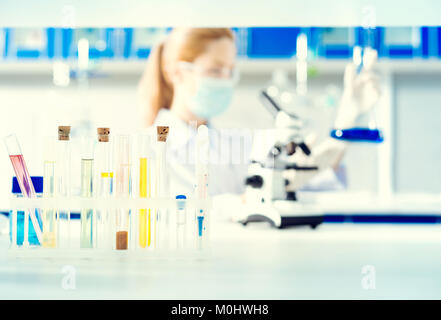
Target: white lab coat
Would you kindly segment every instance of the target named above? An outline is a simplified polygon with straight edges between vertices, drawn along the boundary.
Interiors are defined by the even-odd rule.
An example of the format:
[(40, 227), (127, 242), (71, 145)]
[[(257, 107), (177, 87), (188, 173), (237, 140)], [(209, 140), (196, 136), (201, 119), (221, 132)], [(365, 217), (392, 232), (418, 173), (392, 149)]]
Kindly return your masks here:
[[(161, 109), (155, 121), (154, 126), (170, 126), (169, 135), (167, 139), (167, 160), (169, 172), (169, 189), (172, 196), (179, 194), (184, 194), (189, 196), (193, 195), (195, 176), (195, 167), (194, 163), (195, 155), (196, 130), (185, 122), (177, 117), (171, 112), (165, 109)], [(231, 161), (232, 156), (231, 137), (219, 133), (221, 132), (208, 125), (209, 129), (210, 148), (209, 185), (209, 194), (213, 196), (223, 194), (242, 194), (245, 190), (244, 182), (246, 177), (248, 165), (248, 161), (250, 154), (243, 154), (240, 161)], [(339, 181), (332, 169), (326, 169), (319, 173), (302, 189), (307, 190), (328, 190), (343, 189), (342, 185)]]

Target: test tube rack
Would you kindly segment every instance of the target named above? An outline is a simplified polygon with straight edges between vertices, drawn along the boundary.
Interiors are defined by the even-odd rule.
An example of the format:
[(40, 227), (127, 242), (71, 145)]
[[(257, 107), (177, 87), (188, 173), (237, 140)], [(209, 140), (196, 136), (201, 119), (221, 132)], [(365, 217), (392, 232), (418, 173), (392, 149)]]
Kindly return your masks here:
[[(137, 240), (137, 218), (141, 209), (169, 209), (170, 211), (178, 209), (176, 199), (155, 197), (149, 198), (131, 197), (89, 198), (77, 196), (79, 197), (26, 198), (11, 198), (10, 201), (12, 225), (12, 239), (9, 253), (10, 257), (27, 258), (99, 258), (109, 258), (125, 256), (143, 258), (186, 258), (206, 256), (209, 251), (205, 248), (201, 250), (197, 248), (179, 250), (161, 247), (152, 249), (140, 248), (135, 244)], [(17, 211), (29, 212), (32, 208), (37, 208), (40, 210), (48, 209), (75, 212), (80, 212), (82, 208), (97, 210), (106, 210), (115, 216), (117, 209), (131, 210), (131, 215), (129, 229), (129, 233), (133, 235), (129, 239), (130, 244), (127, 250), (104, 249), (98, 248), (77, 248), (74, 246), (64, 247), (46, 248), (39, 246), (34, 246), (24, 243), (21, 246), (17, 245)], [(192, 211), (198, 209), (202, 209), (209, 214), (211, 206), (211, 198), (204, 199), (190, 198), (186, 200), (186, 210)], [(29, 231), (25, 224), (25, 233)], [(28, 239), (26, 234), (23, 239)]]

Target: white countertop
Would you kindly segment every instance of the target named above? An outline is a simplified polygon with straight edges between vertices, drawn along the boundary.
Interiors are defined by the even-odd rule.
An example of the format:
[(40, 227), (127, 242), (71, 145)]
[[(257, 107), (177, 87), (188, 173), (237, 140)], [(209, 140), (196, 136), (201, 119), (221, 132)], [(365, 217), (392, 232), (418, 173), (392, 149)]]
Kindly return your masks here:
[[(168, 259), (163, 258), (149, 259), (135, 259), (123, 256), (113, 259), (96, 260), (76, 259), (16, 259), (7, 254), (8, 244), (7, 235), (0, 236), (0, 299), (40, 299), (47, 298), (66, 299), (112, 298), (123, 299), (363, 299), (411, 298), (424, 299), (441, 298), (441, 226), (436, 224), (429, 225), (323, 224), (315, 230), (305, 227), (282, 230), (272, 229), (265, 224), (255, 224), (244, 227), (236, 223), (213, 223), (211, 256), (200, 260), (192, 258)], [(362, 268), (365, 264), (375, 266), (375, 289), (362, 289)], [(75, 290), (66, 290), (62, 288), (63, 277), (62, 268), (67, 265), (73, 266), (76, 272)]]

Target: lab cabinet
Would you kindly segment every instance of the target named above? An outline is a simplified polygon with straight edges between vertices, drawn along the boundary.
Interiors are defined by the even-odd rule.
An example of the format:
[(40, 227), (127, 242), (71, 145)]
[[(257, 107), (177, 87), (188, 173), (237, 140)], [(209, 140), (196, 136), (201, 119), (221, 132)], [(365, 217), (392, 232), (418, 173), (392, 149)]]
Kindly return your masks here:
[[(398, 59), (441, 58), (441, 27), (432, 26), (414, 27), (377, 27), (373, 29), (365, 29), (361, 27), (266, 27), (232, 28), (236, 35), (236, 43), (239, 57), (247, 59), (289, 59), (296, 56), (296, 38), (301, 33), (306, 34), (308, 45), (308, 56), (310, 60), (318, 58), (326, 60), (345, 59), (351, 59), (354, 46), (371, 46), (377, 50), (380, 59)], [(122, 59), (131, 60), (146, 59), (149, 55), (152, 47), (164, 39), (172, 28), (80, 28), (76, 29), (64, 28), (2, 28), (0, 32), (0, 57), (5, 60), (24, 59), (33, 60), (76, 59), (78, 55), (77, 44), (80, 39), (87, 39), (89, 44), (89, 59), (118, 60)]]

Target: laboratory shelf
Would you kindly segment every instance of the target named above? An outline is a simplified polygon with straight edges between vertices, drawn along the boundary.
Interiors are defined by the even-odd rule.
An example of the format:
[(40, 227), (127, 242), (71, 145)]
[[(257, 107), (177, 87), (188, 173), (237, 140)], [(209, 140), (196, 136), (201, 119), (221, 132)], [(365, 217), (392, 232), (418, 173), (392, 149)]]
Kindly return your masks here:
[[(377, 62), (376, 68), (381, 71), (400, 73), (441, 73), (441, 60), (437, 59), (414, 59), (392, 60), (384, 59)], [(238, 59), (237, 66), (242, 75), (252, 75), (269, 74), (278, 69), (282, 69), (293, 73), (296, 69), (296, 59)], [(141, 75), (146, 66), (146, 60), (102, 60), (91, 63), (89, 71), (96, 74), (107, 75)], [(54, 67), (54, 62), (48, 61), (5, 61), (0, 63), (0, 76), (7, 74), (15, 74), (20, 75), (31, 74), (52, 75)], [(308, 62), (308, 68), (318, 75), (323, 74), (340, 74), (344, 72), (344, 68), (350, 60), (332, 60), (318, 59)], [(68, 64), (74, 72), (76, 69), (76, 61), (72, 60), (61, 61)]]

